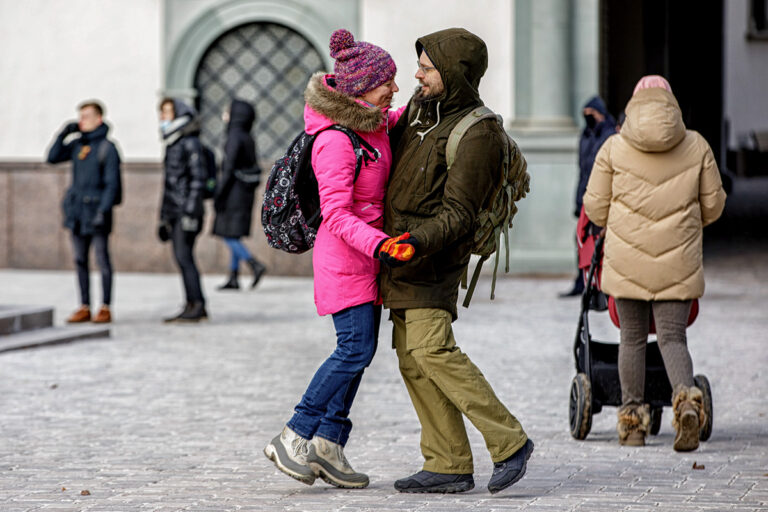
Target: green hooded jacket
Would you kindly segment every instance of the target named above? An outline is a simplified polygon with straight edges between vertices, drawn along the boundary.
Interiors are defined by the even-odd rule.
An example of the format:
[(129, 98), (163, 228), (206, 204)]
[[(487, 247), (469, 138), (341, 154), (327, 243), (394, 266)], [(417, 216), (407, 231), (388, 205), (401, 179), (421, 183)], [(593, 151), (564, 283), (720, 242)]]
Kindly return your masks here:
[(487, 51), (484, 41), (464, 29), (452, 28), (421, 37), (416, 43), (417, 55), (425, 51), (441, 76), (445, 89), (438, 97), (417, 104), (412, 97), (408, 107), (390, 134), (394, 160), (384, 208), (384, 231), (392, 236), (408, 232), (419, 241), (416, 258), (399, 268), (384, 268), (380, 276), (381, 291), (385, 306), (392, 309), (438, 308), (450, 311), (456, 319), (459, 283), (470, 259), (476, 216), (487, 204), (495, 184), (499, 182), (506, 145), (505, 134), (494, 119), (483, 120), (473, 126), (462, 138), (453, 166), (448, 173), (445, 152), (448, 136), (454, 126), (471, 110), (483, 104), (479, 96), (478, 85), (487, 67)]

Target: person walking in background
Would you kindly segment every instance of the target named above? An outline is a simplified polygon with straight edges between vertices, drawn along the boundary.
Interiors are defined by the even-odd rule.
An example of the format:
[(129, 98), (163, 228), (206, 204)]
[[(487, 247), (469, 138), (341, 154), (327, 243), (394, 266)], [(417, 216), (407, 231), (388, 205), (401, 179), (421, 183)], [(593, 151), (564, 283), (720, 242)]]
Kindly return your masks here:
[(241, 241), (241, 237), (250, 236), (255, 190), (260, 182), (261, 171), (257, 163), (254, 139), (250, 133), (256, 117), (253, 107), (244, 101), (234, 99), (229, 109), (221, 116), (227, 125), (227, 134), (220, 176), (217, 182), (214, 203), (216, 214), (213, 230), (213, 234), (222, 238), (230, 249), (231, 254), (230, 277), (218, 290), (239, 289), (238, 270), (241, 261), (245, 261), (250, 267), (253, 273), (251, 288), (255, 287), (266, 270), (265, 266), (257, 260)]
[(198, 270), (194, 258), (194, 243), (202, 228), (204, 211), (203, 206), (203, 191), (207, 177), (199, 136), (199, 123), (196, 111), (191, 107), (176, 99), (164, 98), (160, 105), (160, 132), (165, 149), (164, 166), (164, 187), (160, 212), (160, 224), (158, 228), (158, 235), (161, 241), (171, 240), (175, 259), (180, 271), (185, 292), (186, 304), (180, 313), (164, 319), (165, 322), (182, 321), (193, 322), (208, 318)]
[[(600, 148), (609, 137), (617, 132), (615, 120), (608, 111), (603, 100), (598, 96), (594, 96), (585, 104), (582, 112), (586, 125), (582, 132), (579, 145), (579, 177), (576, 190), (574, 216), (578, 218), (582, 209), (583, 197), (596, 156)], [(577, 257), (577, 274), (571, 290), (560, 294), (561, 298), (580, 296), (584, 290), (584, 279), (578, 267), (578, 255)]]
[(626, 108), (626, 120), (618, 136), (610, 138), (599, 151), (584, 197), (584, 208), (591, 221), (605, 229), (602, 289), (616, 299), (620, 328), (620, 341), (618, 365), (623, 404), (618, 412), (619, 443), (623, 445), (643, 446), (650, 421), (649, 405), (644, 403), (645, 377), (645, 354), (651, 311), (655, 321), (659, 346), (673, 391), (674, 426), (676, 433), (673, 448), (678, 451), (689, 451), (698, 448), (700, 426), (706, 421), (702, 392), (695, 386), (692, 360), (687, 347), (686, 330), (692, 299), (701, 297), (704, 291), (702, 228), (718, 219), (723, 210), (726, 196), (711, 148), (700, 134), (685, 128), (680, 108), (668, 82), (662, 76), (652, 75), (640, 79)]
[[(386, 51), (370, 43), (355, 40), (349, 31), (341, 29), (332, 34), (330, 42), (331, 57), (335, 59), (334, 75), (314, 74), (306, 88), (304, 117), (306, 134), (316, 136), (311, 151), (311, 162), (317, 179), (322, 217), (313, 248), (314, 294), (318, 315), (332, 314), (337, 340), (336, 349), (316, 372), (287, 425), (264, 449), (264, 453), (284, 473), (310, 486), (318, 475), (332, 485), (345, 488), (362, 488), (369, 484), (368, 476), (353, 470), (343, 451), (352, 428), (349, 413), (364, 372), (376, 352), (381, 312), (377, 282), (379, 268), (378, 253), (394, 245), (394, 241), (381, 231), (383, 202), (391, 164), (391, 151), (387, 133), (402, 111), (389, 112), (393, 94), (399, 90), (395, 82), (396, 65)], [(355, 137), (371, 158), (356, 177), (357, 156), (350, 138)], [(343, 127), (348, 133), (332, 128), (335, 124)], [(407, 243), (398, 249), (408, 253)], [(408, 254), (397, 254), (407, 260)]]
[(486, 45), (480, 38), (463, 29), (448, 29), (422, 37), (416, 42), (419, 88), (391, 134), (394, 162), (384, 207), (384, 231), (391, 236), (398, 235), (416, 248), (413, 261), (403, 266), (385, 268), (381, 275), (381, 290), (385, 307), (390, 308), (394, 343), (401, 373), (422, 427), (421, 448), (425, 460), (422, 471), (394, 482), (400, 492), (463, 492), (474, 488), (472, 454), (462, 415), (466, 415), (482, 434), (495, 467), (487, 487), (493, 494), (517, 482), (525, 474), (527, 461), (535, 448), (520, 424), (499, 399), (479, 369), (456, 345), (451, 324), (457, 317), (458, 287), (469, 263), (473, 246), (477, 214), (486, 206), (495, 184), (501, 179), (502, 163), (508, 142), (496, 119), (485, 119), (473, 125), (462, 138), (452, 166), (447, 170), (445, 146), (452, 129), (468, 114), (483, 104), (477, 88), (489, 62)]
[[(48, 153), (47, 162), (53, 164), (72, 160), (72, 180), (63, 200), (62, 207), (65, 227), (70, 230), (76, 269), (80, 291), (81, 306), (66, 320), (71, 323), (87, 322), (104, 323), (111, 322), (111, 304), (113, 272), (109, 251), (109, 238), (113, 221), (112, 208), (121, 201), (120, 157), (114, 143), (107, 139), (109, 128), (103, 121), (104, 108), (97, 100), (83, 102), (78, 108), (80, 120), (67, 123), (58, 135)], [(89, 251), (92, 244), (95, 249), (97, 262), (101, 273), (102, 293), (102, 305), (92, 320), (90, 306)]]

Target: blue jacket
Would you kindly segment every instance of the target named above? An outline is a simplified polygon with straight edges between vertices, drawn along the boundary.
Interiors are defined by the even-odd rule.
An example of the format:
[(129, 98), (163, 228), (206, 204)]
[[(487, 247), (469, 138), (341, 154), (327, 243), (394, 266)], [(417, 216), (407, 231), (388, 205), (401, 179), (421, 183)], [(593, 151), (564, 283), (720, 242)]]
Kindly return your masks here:
[[(72, 131), (68, 126), (58, 135), (47, 156), (47, 162), (53, 164), (72, 160), (72, 181), (66, 193), (62, 203), (65, 227), (80, 235), (91, 235), (98, 231), (107, 234), (112, 230), (112, 210), (120, 192), (120, 157), (114, 144), (106, 138), (109, 128), (105, 123), (91, 132), (81, 133), (80, 137), (67, 143), (63, 141)], [(94, 228), (93, 221), (99, 211), (104, 216), (104, 225), (99, 228)], [(99, 161), (99, 148), (102, 143), (107, 144), (103, 167)]]
[(578, 217), (582, 207), (582, 201), (596, 156), (600, 148), (607, 138), (616, 133), (616, 122), (612, 116), (608, 111), (604, 102), (599, 96), (593, 96), (584, 106), (584, 108), (593, 108), (605, 116), (604, 121), (592, 127), (587, 125), (582, 132), (579, 147), (579, 179), (576, 192), (574, 216)]

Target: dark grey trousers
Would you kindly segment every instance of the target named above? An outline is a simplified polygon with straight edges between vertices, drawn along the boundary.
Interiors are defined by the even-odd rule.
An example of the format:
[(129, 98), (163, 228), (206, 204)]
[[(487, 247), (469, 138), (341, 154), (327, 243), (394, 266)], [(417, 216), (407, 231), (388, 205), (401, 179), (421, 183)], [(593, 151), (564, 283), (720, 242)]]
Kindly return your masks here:
[(687, 346), (686, 329), (692, 301), (662, 301), (650, 302), (628, 299), (617, 299), (616, 303), (620, 326), (620, 340), (618, 364), (623, 406), (644, 404), (645, 374), (645, 353), (650, 324), (650, 313), (652, 309), (656, 327), (658, 342), (666, 371), (674, 393), (682, 386), (689, 387), (694, 386), (692, 361)]

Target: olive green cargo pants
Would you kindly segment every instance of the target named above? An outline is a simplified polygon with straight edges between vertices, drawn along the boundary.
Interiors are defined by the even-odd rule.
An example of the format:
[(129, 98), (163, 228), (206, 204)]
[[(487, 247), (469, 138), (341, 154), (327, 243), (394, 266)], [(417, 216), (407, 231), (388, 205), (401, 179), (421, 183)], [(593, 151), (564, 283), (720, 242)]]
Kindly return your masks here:
[(451, 326), (452, 320), (451, 313), (445, 310), (432, 308), (392, 310), (393, 332), (393, 344), (398, 356), (400, 371), (421, 424), (421, 450), (425, 460), (423, 470), (451, 474), (474, 473), (472, 455), (462, 416), (463, 413), (482, 434), (493, 462), (500, 462), (513, 454), (525, 444), (527, 437), (518, 421), (499, 400), (481, 372), (456, 345)]

